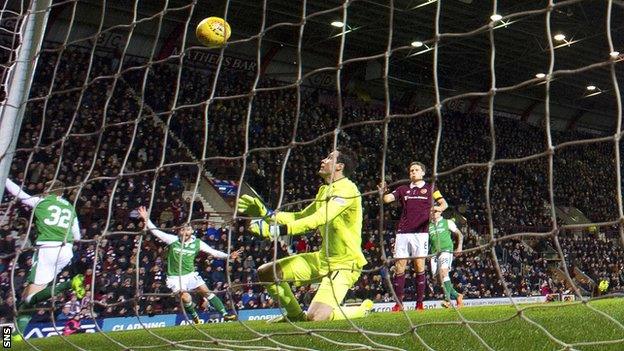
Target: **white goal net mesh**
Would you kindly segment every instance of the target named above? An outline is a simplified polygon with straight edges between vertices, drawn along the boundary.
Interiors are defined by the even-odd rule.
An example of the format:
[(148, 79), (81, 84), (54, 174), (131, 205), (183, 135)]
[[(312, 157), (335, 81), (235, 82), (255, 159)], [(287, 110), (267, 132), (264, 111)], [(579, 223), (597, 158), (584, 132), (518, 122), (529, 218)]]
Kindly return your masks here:
[[(592, 302), (622, 295), (624, 280), (620, 147), (622, 113), (618, 79), (622, 3), (618, 1), (542, 1), (400, 0), (211, 2), (178, 0), (114, 2), (116, 1), (52, 1), (31, 89), (24, 101), (25, 111), (15, 151), (3, 154), (12, 159), (8, 176), (27, 194), (41, 196), (50, 180), (62, 181), (65, 197), (74, 204), (83, 235), (73, 245), (74, 259), (53, 282), (68, 282), (75, 273), (85, 274), (87, 293), (83, 299), (66, 292), (32, 307), (30, 325), (22, 331), (30, 348), (49, 349), (34, 338), (55, 334), (63, 347), (79, 349), (117, 348), (122, 349), (442, 349), (449, 345), (443, 335), (463, 340), (465, 349), (514, 349), (514, 339), (533, 338), (550, 349), (617, 349), (623, 345), (622, 310), (613, 312)], [(347, 305), (373, 299), (375, 312), (388, 311), (397, 297), (393, 286), (395, 229), (402, 208), (381, 204), (376, 185), (385, 180), (392, 188), (409, 181), (407, 168), (411, 161), (421, 161), (427, 168), (425, 179), (439, 188), (450, 206), (445, 215), (453, 218), (464, 235), (463, 252), (454, 258), (450, 277), (469, 305), (508, 304), (506, 312), (483, 312), (452, 306), (448, 315), (411, 313), (416, 297), (415, 268), (407, 265), (404, 310), (376, 324), (361, 318), (334, 324), (294, 323), (267, 325), (252, 321), (282, 313), (256, 275), (258, 266), (287, 256), (324, 249), (317, 234), (263, 241), (248, 233), (244, 219), (234, 215), (236, 201), (242, 193), (258, 195), (270, 207), (283, 211), (297, 211), (309, 203), (322, 183), (316, 172), (326, 154), (344, 146), (356, 152), (359, 163), (351, 179), (360, 187), (364, 212), (362, 249), (368, 263), (344, 300)], [(215, 249), (230, 254), (241, 249), (241, 257), (230, 261), (200, 253), (195, 262), (198, 274), (237, 319), (238, 335), (194, 323), (177, 296), (167, 287), (166, 246), (143, 228), (136, 208), (146, 206), (155, 225), (170, 234), (191, 222), (196, 236)], [(33, 211), (5, 191), (2, 204), (0, 282), (3, 324), (15, 324), (39, 246)], [(33, 7), (28, 1), (8, 1), (0, 9), (0, 102), (5, 106), (26, 23)], [(193, 33), (197, 23), (206, 16), (224, 17), (234, 33), (225, 47), (213, 50), (200, 46)], [(557, 325), (549, 311), (566, 309), (603, 325), (604, 333), (578, 334)], [(426, 308), (439, 308), (445, 292), (427, 267)], [(79, 330), (98, 333), (92, 344), (67, 335), (67, 322), (79, 315)], [(293, 287), (294, 297), (307, 309), (318, 287), (314, 283)], [(205, 300), (193, 294), (203, 323), (224, 321)], [(155, 327), (189, 324), (183, 332)], [(113, 331), (143, 329), (141, 337)], [(530, 335), (514, 334), (513, 329), (530, 330)], [(539, 346), (525, 340), (525, 349)]]

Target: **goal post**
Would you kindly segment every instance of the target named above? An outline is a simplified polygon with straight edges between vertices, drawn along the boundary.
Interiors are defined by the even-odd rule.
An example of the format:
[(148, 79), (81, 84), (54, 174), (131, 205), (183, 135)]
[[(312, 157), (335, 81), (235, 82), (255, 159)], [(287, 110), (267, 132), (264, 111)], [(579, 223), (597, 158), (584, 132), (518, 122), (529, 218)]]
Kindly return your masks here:
[(0, 193), (4, 192), (5, 180), (8, 174), (17, 142), (25, 109), (41, 48), (52, 0), (33, 0), (27, 14), (22, 21), (16, 21), (16, 27), (13, 33), (13, 38), (19, 42), (13, 64), (9, 67), (3, 83), (6, 90), (6, 100), (0, 104)]

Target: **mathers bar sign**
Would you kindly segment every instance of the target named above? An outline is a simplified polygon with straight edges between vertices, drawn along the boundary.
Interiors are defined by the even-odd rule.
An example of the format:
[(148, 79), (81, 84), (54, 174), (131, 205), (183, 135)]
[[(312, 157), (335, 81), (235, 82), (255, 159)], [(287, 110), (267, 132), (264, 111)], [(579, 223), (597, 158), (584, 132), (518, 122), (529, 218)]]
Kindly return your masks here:
[[(191, 49), (186, 51), (184, 59), (186, 63), (199, 66), (204, 68), (208, 65), (216, 67), (218, 63), (220, 52), (212, 50)], [(250, 60), (228, 56), (224, 56), (221, 66), (223, 68), (253, 72), (255, 72), (257, 68), (257, 64), (255, 60)], [(174, 47), (172, 51), (172, 55), (176, 55), (179, 54), (179, 47)]]

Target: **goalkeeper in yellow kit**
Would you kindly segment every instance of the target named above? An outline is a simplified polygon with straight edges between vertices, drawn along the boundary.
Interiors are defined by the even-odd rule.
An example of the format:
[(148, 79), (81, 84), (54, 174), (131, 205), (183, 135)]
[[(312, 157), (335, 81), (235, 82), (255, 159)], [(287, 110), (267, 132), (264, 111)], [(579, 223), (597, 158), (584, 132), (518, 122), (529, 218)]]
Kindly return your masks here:
[[(267, 285), (268, 292), (286, 311), (286, 317), (292, 321), (321, 321), (363, 317), (373, 308), (372, 300), (366, 300), (359, 306), (338, 308), (347, 292), (358, 280), (362, 268), (367, 262), (361, 250), (362, 210), (361, 195), (356, 185), (347, 177), (355, 167), (355, 158), (349, 151), (340, 149), (330, 153), (321, 163), (319, 173), (325, 183), (319, 189), (314, 201), (300, 212), (273, 212), (267, 209), (259, 199), (244, 195), (238, 201), (238, 211), (248, 216), (262, 218), (252, 220), (249, 226), (249, 231), (256, 236), (269, 239), (282, 235), (300, 235), (316, 230), (322, 237), (321, 249), (316, 252), (294, 255), (258, 267), (258, 278)], [(290, 287), (289, 282), (293, 282), (297, 285), (320, 282), (320, 285), (306, 313), (303, 312)], [(283, 317), (273, 321), (284, 321)]]

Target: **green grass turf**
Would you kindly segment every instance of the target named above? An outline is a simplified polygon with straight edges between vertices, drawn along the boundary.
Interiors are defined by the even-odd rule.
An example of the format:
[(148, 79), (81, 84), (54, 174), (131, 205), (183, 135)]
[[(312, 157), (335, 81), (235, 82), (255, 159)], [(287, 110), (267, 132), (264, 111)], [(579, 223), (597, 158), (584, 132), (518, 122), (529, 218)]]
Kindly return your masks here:
[[(353, 324), (366, 331), (366, 336), (359, 332), (347, 321), (319, 322), (268, 324), (262, 321), (199, 325), (199, 331), (190, 326), (106, 333), (107, 337), (125, 345), (125, 349), (100, 334), (84, 334), (68, 337), (66, 342), (59, 336), (42, 339), (32, 339), (32, 344), (42, 350), (66, 350), (75, 349), (67, 341), (87, 350), (122, 350), (126, 349), (157, 350), (196, 349), (225, 350), (239, 349), (256, 350), (264, 348), (279, 349), (309, 349), (332, 350), (363, 349), (382, 350), (387, 349), (426, 350), (425, 344), (435, 350), (488, 350), (478, 338), (494, 350), (560, 350), (566, 347), (550, 339), (544, 330), (562, 342), (571, 344), (570, 349), (587, 350), (624, 350), (624, 328), (584, 304), (549, 303), (551, 304), (521, 305), (522, 314), (540, 326), (526, 322), (512, 306), (490, 306), (465, 308), (461, 310), (462, 316), (471, 323), (472, 333), (465, 324), (457, 324), (461, 320), (457, 312), (450, 310), (429, 310), (421, 312), (412, 311), (407, 314), (415, 328), (412, 334), (408, 318), (402, 313), (375, 313), (365, 318), (353, 320)], [(592, 301), (588, 305), (607, 314), (618, 322), (624, 325), (624, 298)], [(19, 350), (32, 348), (24, 343), (14, 344), (12, 349)], [(183, 341), (175, 346), (159, 339), (154, 335), (174, 341)], [(391, 336), (374, 334), (370, 332), (400, 334)], [(576, 343), (602, 342), (602, 344), (586, 345)], [(604, 341), (616, 341), (608, 345)]]

